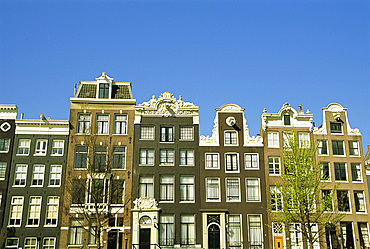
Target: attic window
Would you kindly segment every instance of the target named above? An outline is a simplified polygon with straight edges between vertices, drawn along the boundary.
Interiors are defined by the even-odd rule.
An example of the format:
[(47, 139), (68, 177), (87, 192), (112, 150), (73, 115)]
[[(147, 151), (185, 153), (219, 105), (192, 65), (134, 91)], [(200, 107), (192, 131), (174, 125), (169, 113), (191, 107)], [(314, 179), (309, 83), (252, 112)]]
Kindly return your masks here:
[(338, 122), (339, 123), (335, 122), (330, 122), (330, 125), (331, 133), (342, 133), (342, 123)]
[(109, 96), (109, 84), (107, 83), (102, 83), (100, 84), (99, 85), (99, 98), (108, 98)]
[(289, 114), (285, 114), (287, 115), (284, 115), (284, 125), (291, 125), (290, 115)]

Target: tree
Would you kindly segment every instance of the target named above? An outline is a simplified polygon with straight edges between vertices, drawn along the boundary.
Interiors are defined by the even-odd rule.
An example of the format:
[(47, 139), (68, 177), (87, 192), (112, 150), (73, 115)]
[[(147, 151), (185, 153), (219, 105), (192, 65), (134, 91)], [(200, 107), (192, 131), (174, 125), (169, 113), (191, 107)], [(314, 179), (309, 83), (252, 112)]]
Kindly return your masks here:
[(293, 225), (292, 229), (302, 234), (304, 248), (314, 248), (314, 244), (318, 243), (319, 239), (324, 237), (326, 227), (332, 227), (339, 223), (343, 216), (336, 211), (337, 203), (333, 197), (333, 194), (337, 186), (336, 184), (332, 190), (327, 189), (325, 181), (327, 176), (323, 171), (322, 164), (315, 162), (315, 156), (317, 149), (317, 145), (308, 141), (299, 141), (297, 133), (292, 133), (292, 135), (287, 137), (286, 142), (287, 143), (283, 150), (283, 160), (286, 172), (282, 172), (281, 181), (276, 184), (276, 188), (272, 190), (272, 195), (279, 196), (281, 204), (274, 204), (282, 207), (280, 212), (270, 212), (275, 219), (283, 223), (288, 227)]
[[(117, 171), (112, 169), (125, 169), (125, 146), (113, 146), (109, 136), (102, 137), (96, 134), (85, 134), (82, 145), (77, 145), (74, 158), (74, 167), (85, 169), (78, 178), (70, 171), (66, 181), (66, 189), (69, 189), (69, 202), (71, 206), (67, 205), (64, 211), (76, 227), (70, 229), (75, 229), (76, 240), (81, 240), (81, 243), (77, 243), (82, 245), (82, 230), (86, 230), (89, 234), (89, 244), (96, 244), (99, 249), (103, 247), (103, 237), (111, 226), (118, 226), (109, 224), (111, 218), (113, 218), (116, 214), (120, 214), (120, 218), (123, 226), (123, 213), (127, 211), (127, 206), (131, 202), (131, 198), (125, 198), (124, 188), (125, 184), (123, 174), (128, 174), (124, 171)], [(117, 174), (122, 174), (118, 178)], [(77, 218), (75, 214), (78, 214)]]

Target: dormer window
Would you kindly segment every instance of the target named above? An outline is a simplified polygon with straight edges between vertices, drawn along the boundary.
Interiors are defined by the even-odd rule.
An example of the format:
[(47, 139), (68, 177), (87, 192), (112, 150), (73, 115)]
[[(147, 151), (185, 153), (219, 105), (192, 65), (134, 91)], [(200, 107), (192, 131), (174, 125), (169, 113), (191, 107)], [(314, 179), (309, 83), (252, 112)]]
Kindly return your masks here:
[(285, 114), (287, 115), (284, 115), (284, 125), (291, 125), (290, 115), (289, 114)]
[(330, 127), (331, 133), (342, 133), (342, 123), (338, 122), (330, 122)]
[(109, 98), (109, 83), (100, 83), (99, 86), (99, 98)]

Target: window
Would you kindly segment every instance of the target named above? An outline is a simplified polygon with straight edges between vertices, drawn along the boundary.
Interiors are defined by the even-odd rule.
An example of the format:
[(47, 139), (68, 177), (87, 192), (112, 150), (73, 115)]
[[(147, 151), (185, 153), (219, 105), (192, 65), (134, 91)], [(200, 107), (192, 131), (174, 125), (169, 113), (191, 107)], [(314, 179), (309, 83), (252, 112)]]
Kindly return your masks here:
[(262, 223), (261, 216), (259, 215), (248, 215), (248, 224), (249, 240), (250, 248), (261, 248), (263, 247), (262, 230)]
[(195, 243), (195, 220), (194, 216), (190, 215), (181, 215), (181, 245), (194, 245)]
[(327, 162), (322, 162), (322, 180), (326, 181), (330, 181), (330, 170), (329, 163)]
[(368, 223), (364, 222), (360, 222), (358, 223), (358, 227), (360, 242), (361, 248), (368, 248), (370, 247), (369, 232), (368, 227)]
[(22, 215), (23, 205), (23, 197), (19, 196), (13, 196), (11, 202), (10, 212), (9, 219), (9, 226), (20, 226), (21, 224)]
[(86, 146), (82, 146), (78, 145), (75, 149), (75, 153), (74, 168), (79, 169), (88, 167), (87, 166), (88, 159), (87, 154), (87, 148)]
[(340, 123), (330, 122), (330, 127), (331, 133), (342, 133), (342, 123)]
[(240, 215), (229, 215), (228, 218), (228, 248), (233, 249), (242, 248), (241, 235), (241, 230)]
[(184, 149), (180, 150), (180, 165), (185, 166), (193, 166), (194, 164), (194, 151), (189, 149)]
[(140, 139), (145, 140), (154, 140), (154, 126), (142, 126), (141, 128)]
[(153, 177), (140, 177), (140, 179), (139, 184), (140, 182), (139, 189), (139, 197), (149, 197), (153, 198), (154, 196), (154, 190), (153, 181)]
[(205, 167), (209, 169), (218, 169), (219, 167), (219, 156), (218, 154), (214, 154), (206, 153), (206, 163)]
[(360, 155), (359, 148), (359, 142), (357, 141), (348, 141), (349, 143), (349, 154), (352, 156), (358, 156)]
[(259, 178), (254, 178), (256, 179), (251, 178), (247, 178), (246, 181), (246, 201), (249, 202), (259, 202), (261, 201), (260, 186), (260, 182)]
[(328, 155), (327, 140), (320, 140), (318, 146), (318, 155)]
[(289, 114), (285, 114), (287, 115), (284, 115), (284, 125), (291, 125), (291, 118)]
[(194, 201), (194, 176), (180, 176), (180, 201)]
[(355, 248), (354, 237), (352, 225), (352, 222), (340, 222), (341, 232), (342, 236), (342, 240), (343, 248), (349, 248), (347, 249)]
[(55, 187), (60, 186), (61, 182), (62, 166), (58, 165), (51, 165), (50, 168), (50, 173), (49, 186)]
[(283, 132), (283, 147), (286, 148), (286, 147), (289, 148), (291, 147), (291, 144), (294, 138), (294, 136), (292, 132)]
[(47, 149), (47, 140), (36, 140), (35, 156), (36, 155), (46, 155)]
[[(97, 222), (94, 220), (93, 219), (90, 223), (89, 232), (89, 245), (96, 245), (97, 243), (97, 237), (98, 229)], [(102, 235), (102, 228), (101, 226), (100, 234)]]
[(27, 225), (30, 226), (38, 226), (39, 224), (40, 219), (41, 203), (41, 197), (35, 196), (34, 197), (30, 197), (29, 208)]
[(6, 248), (12, 248), (17, 249), (18, 247), (19, 239), (17, 238), (7, 238), (6, 241)]
[(338, 206), (338, 210), (341, 212), (350, 212), (350, 207), (349, 194), (347, 190), (337, 190), (337, 196)]
[(94, 164), (90, 166), (92, 166), (92, 172), (103, 172), (105, 171), (107, 152), (107, 147), (103, 146), (95, 146), (94, 149)]
[(113, 180), (112, 183), (112, 187), (111, 200), (112, 204), (124, 204), (124, 190), (125, 192), (124, 185), (125, 184), (124, 180)]
[(237, 178), (227, 178), (226, 181), (226, 201), (231, 202), (236, 201), (240, 201), (240, 180)]
[(20, 139), (19, 141), (17, 155), (29, 155), (31, 140), (27, 139)]
[(271, 210), (274, 211), (282, 211), (282, 199), (281, 188), (280, 188), (276, 186), (270, 186), (270, 200)]
[(107, 202), (108, 196), (107, 196), (109, 180), (105, 178), (100, 178), (96, 179), (89, 179), (88, 184), (89, 182), (89, 188), (88, 186), (89, 192), (88, 199), (88, 203), (93, 204), (93, 205), (98, 204), (98, 206), (98, 207), (102, 207), (104, 205), (99, 205), (100, 204), (108, 203)]
[(333, 140), (332, 143), (333, 151), (333, 155), (344, 155), (344, 150), (343, 141), (339, 141)]
[(139, 164), (142, 165), (154, 165), (154, 150), (148, 149), (140, 149), (140, 157)]
[(85, 196), (86, 184), (86, 180), (84, 179), (73, 179), (72, 184), (72, 188), (71, 192), (72, 198), (72, 204), (81, 204), (85, 203)]
[(160, 141), (163, 142), (173, 142), (174, 140), (173, 127), (161, 127)]
[(25, 238), (24, 247), (26, 249), (36, 249), (37, 247), (37, 238), (35, 237), (27, 237)]
[(334, 163), (335, 176), (335, 180), (338, 181), (347, 181), (346, 167), (345, 163)]
[(310, 140), (309, 133), (307, 132), (298, 132), (299, 147), (304, 148), (308, 148), (310, 145)]
[(220, 201), (220, 179), (218, 178), (206, 178), (206, 195), (207, 201)]
[(58, 217), (59, 201), (59, 197), (57, 196), (49, 196), (47, 200), (47, 206), (45, 226), (56, 226), (57, 224)]
[(224, 136), (225, 134), (225, 145), (236, 145), (238, 144), (237, 133), (236, 131), (225, 131)]
[(27, 169), (27, 165), (16, 165), (15, 172), (14, 186), (24, 186), (26, 185)]
[(109, 83), (100, 83), (99, 86), (99, 93), (98, 97), (101, 98), (109, 98)]
[(91, 114), (78, 114), (78, 120), (77, 133), (80, 134), (88, 134), (90, 133), (91, 125)]
[(161, 149), (160, 152), (160, 164), (163, 165), (173, 165), (174, 163), (174, 150), (170, 149)]
[(71, 225), (69, 231), (69, 245), (82, 245), (83, 231), (83, 226), (84, 222), (83, 219), (78, 219), (74, 220), (71, 220)]
[(356, 212), (360, 212), (364, 213), (366, 212), (365, 203), (365, 199), (364, 192), (362, 191), (354, 191), (354, 195), (355, 201)]
[(3, 152), (7, 153), (9, 150), (10, 143), (10, 139), (4, 138), (5, 139), (0, 139), (0, 153), (5, 153)]
[(280, 157), (270, 156), (268, 157), (269, 171), (269, 175), (280, 175), (281, 173), (280, 161)]
[(180, 127), (180, 140), (193, 140), (194, 138), (193, 131), (193, 127)]
[(252, 153), (254, 154), (245, 154), (245, 169), (257, 169), (259, 168), (258, 155), (257, 153)]
[(6, 169), (7, 163), (5, 162), (0, 162), (0, 180), (4, 180), (6, 175)]
[(114, 117), (114, 134), (127, 134), (127, 115), (123, 114), (115, 114)]
[(301, 249), (303, 246), (302, 241), (303, 243), (302, 238), (301, 228), (300, 224), (296, 223), (293, 223), (289, 225), (289, 237), (291, 244), (291, 249)]
[(361, 165), (362, 164), (356, 163), (351, 163), (352, 180), (354, 182), (362, 182)]
[(56, 239), (57, 238), (47, 237), (43, 239), (43, 249), (55, 249)]
[(160, 201), (174, 201), (174, 176), (172, 175), (162, 175), (160, 178)]
[(327, 211), (332, 212), (333, 210), (333, 206), (332, 191), (330, 190), (322, 190), (322, 203), (324, 207), (324, 210)]
[(161, 215), (160, 218), (160, 228), (159, 226), (160, 234), (160, 245), (163, 246), (170, 246), (174, 245), (174, 219), (173, 215)]
[(96, 119), (97, 125), (97, 134), (102, 135), (110, 134), (109, 133), (109, 115), (105, 114), (97, 114), (97, 121)]
[(53, 140), (52, 155), (57, 156), (61, 156), (63, 155), (64, 145), (64, 140)]
[(44, 176), (45, 166), (43, 165), (35, 165), (33, 166), (32, 179), (31, 186), (43, 186)]
[(269, 148), (279, 148), (279, 132), (267, 132), (267, 144)]
[(239, 171), (238, 162), (238, 154), (225, 154), (226, 164), (226, 171), (228, 172), (232, 172)]
[(113, 149), (113, 160), (112, 169), (125, 169), (126, 159), (126, 147), (122, 146), (115, 146)]

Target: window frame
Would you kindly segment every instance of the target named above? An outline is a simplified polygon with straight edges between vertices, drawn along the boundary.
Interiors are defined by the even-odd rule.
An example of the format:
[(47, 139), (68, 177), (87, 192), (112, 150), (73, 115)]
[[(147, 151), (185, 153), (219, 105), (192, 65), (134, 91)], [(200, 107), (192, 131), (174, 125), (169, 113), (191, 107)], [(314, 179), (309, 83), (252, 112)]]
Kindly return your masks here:
[(283, 131), (282, 134), (283, 148), (288, 148), (288, 149), (290, 148), (289, 141), (290, 139), (294, 139), (294, 133), (291, 131)]
[[(76, 169), (80, 170), (83, 169), (83, 170), (87, 169), (88, 163), (88, 152), (89, 150), (87, 146), (83, 145), (77, 145), (75, 146), (74, 161), (74, 166), (73, 166), (76, 171)], [(79, 149), (84, 149), (84, 151), (79, 151)], [(84, 159), (87, 162), (83, 162)], [(80, 167), (75, 167), (77, 166), (82, 166)], [(76, 163), (79, 162), (79, 164)], [(80, 160), (77, 160), (78, 159)]]
[[(154, 166), (155, 162), (155, 150), (153, 149), (147, 149), (141, 148), (139, 151), (139, 166)], [(150, 158), (152, 158), (152, 163), (148, 162)], [(145, 157), (143, 157), (143, 153), (141, 153), (145, 151)], [(150, 152), (154, 156), (150, 157)], [(145, 158), (145, 163), (143, 163), (143, 158)]]
[(324, 176), (324, 164), (327, 164), (328, 168), (328, 178), (325, 180), (321, 180), (327, 182), (331, 182), (332, 180), (331, 171), (330, 162), (321, 162), (322, 166), (322, 176)]
[[(351, 163), (351, 176), (352, 182), (357, 183), (363, 183), (363, 177), (361, 163)], [(356, 171), (357, 173), (358, 171), (359, 180), (354, 180), (354, 170), (354, 166), (356, 166), (358, 167), (355, 167)]]
[(279, 131), (267, 131), (267, 147), (270, 148), (280, 148), (279, 139)]
[[(43, 239), (43, 243), (42, 248), (45, 249), (55, 249), (56, 243), (56, 237), (44, 237)], [(46, 241), (53, 241), (53, 244), (46, 244)]]
[[(113, 135), (127, 135), (128, 127), (128, 115), (119, 113), (121, 114), (116, 113), (115, 115), (114, 113), (114, 120)], [(119, 117), (126, 117), (126, 119), (120, 120), (116, 119)], [(117, 129), (118, 127), (120, 132), (117, 132)]]
[[(195, 176), (193, 175), (180, 175), (180, 182), (179, 180), (180, 187), (179, 189), (180, 193), (179, 198), (180, 198), (179, 202), (182, 203), (194, 203), (195, 201)], [(181, 180), (187, 179), (192, 179), (192, 183), (185, 183)], [(185, 194), (183, 194), (184, 190), (185, 188)], [(185, 198), (182, 197), (185, 196)], [(189, 188), (190, 186), (190, 190)], [(190, 191), (190, 195), (189, 193)]]
[[(126, 158), (127, 147), (125, 146), (115, 146), (113, 147), (112, 162), (112, 170), (126, 170)], [(122, 149), (123, 147), (124, 151), (118, 151), (115, 149)], [(118, 163), (116, 160), (117, 156), (119, 158)], [(115, 167), (118, 165), (122, 166), (124, 167)]]
[[(41, 212), (42, 196), (30, 196), (29, 201), (29, 202), (26, 227), (36, 227), (40, 226)], [(39, 200), (38, 202), (34, 203), (31, 201), (34, 199)], [(32, 207), (34, 207), (35, 210), (34, 211)], [(37, 214), (37, 210), (38, 208), (38, 212)], [(32, 217), (34, 218), (31, 218)]]
[[(282, 190), (278, 186), (272, 185), (271, 185), (269, 190), (270, 198), (270, 210), (273, 212), (280, 212), (282, 211), (284, 207), (283, 206), (283, 201)], [(274, 209), (271, 207), (275, 206), (275, 208)], [(272, 203), (274, 200), (274, 206)], [(279, 204), (280, 201), (280, 206)]]
[[(10, 205), (9, 214), (8, 224), (7, 227), (20, 227), (22, 223), (23, 208), (24, 202), (24, 196), (12, 196)], [(11, 224), (11, 221), (13, 216), (19, 217), (15, 219), (14, 223), (15, 224)], [(15, 199), (21, 200), (21, 202), (19, 203), (14, 203)], [(13, 209), (13, 208), (17, 206), (18, 207), (16, 211), (15, 213)], [(15, 214), (17, 215), (12, 215)]]
[[(341, 162), (334, 162), (334, 178), (336, 182), (348, 182), (348, 176), (347, 167), (347, 163)], [(343, 170), (342, 168), (338, 168), (340, 174), (338, 175), (340, 178), (338, 181), (337, 176), (337, 170), (336, 165), (340, 166), (343, 165), (344, 165), (345, 179), (345, 180), (340, 179), (343, 177), (342, 174)]]
[[(346, 155), (345, 145), (344, 140), (332, 140), (331, 143), (332, 141), (332, 146), (333, 156), (340, 157), (345, 157)], [(337, 152), (341, 152), (342, 150), (343, 154), (334, 154)], [(342, 148), (340, 148), (339, 143), (340, 141), (342, 145)], [(334, 144), (336, 144), (336, 148), (334, 148)]]
[[(224, 146), (238, 146), (239, 144), (238, 132), (234, 130), (225, 130), (224, 133)], [(232, 134), (236, 135), (235, 136), (234, 138)], [(230, 135), (230, 136), (228, 135), (229, 133)]]
[[(280, 156), (268, 156), (268, 165), (269, 175), (272, 176), (280, 176), (282, 171), (281, 164)], [(274, 173), (270, 173), (270, 169), (271, 169), (270, 165), (272, 166), (272, 171), (273, 169)], [(275, 167), (278, 166), (278, 171), (279, 173), (277, 174), (275, 173), (277, 168)], [(270, 157), (273, 161), (270, 164)], [(276, 162), (276, 159), (278, 159), (278, 162)]]
[[(225, 160), (225, 173), (240, 173), (239, 157), (239, 153), (235, 152), (227, 152), (224, 154)], [(231, 158), (231, 166), (230, 170), (228, 170), (228, 158)], [(233, 158), (235, 155), (236, 160), (236, 164), (235, 165), (233, 164), (234, 162)], [(236, 171), (234, 168), (236, 165)]]
[(175, 127), (173, 126), (160, 126), (160, 142), (163, 143), (173, 143), (175, 140)]
[[(205, 179), (206, 191), (206, 202), (220, 202), (221, 200), (221, 195), (220, 182), (220, 178), (216, 177), (207, 177), (203, 179)], [(209, 185), (208, 180), (215, 180), (215, 183), (217, 180), (217, 183), (218, 184), (212, 183), (212, 186), (216, 186), (217, 185), (217, 196), (213, 198), (210, 197), (210, 192), (209, 194), (210, 189)]]
[[(229, 232), (227, 234), (227, 244), (228, 248), (233, 249), (242, 248), (243, 242), (243, 232), (242, 219), (242, 215), (240, 214), (230, 214), (228, 215), (227, 216), (227, 222), (229, 230)], [(235, 240), (230, 236), (238, 234), (237, 235), (238, 238), (239, 236), (239, 241)], [(235, 217), (238, 217), (238, 221), (236, 221)]]
[[(348, 143), (349, 153), (350, 157), (360, 157), (360, 145), (359, 141), (355, 140), (349, 140)], [(354, 147), (354, 144), (357, 144), (357, 147)], [(357, 150), (357, 154), (356, 152)]]
[[(163, 148), (159, 150), (159, 160), (160, 158), (159, 166), (174, 166), (175, 162), (175, 150), (171, 148)], [(172, 161), (171, 160), (172, 157)], [(172, 156), (171, 155), (172, 153)]]
[[(25, 187), (27, 183), (27, 179), (28, 165), (24, 164), (16, 164), (15, 167), (15, 172), (14, 176), (13, 187)], [(18, 167), (25, 167), (25, 170), (21, 170), (17, 171)], [(18, 180), (19, 181), (21, 182), (18, 184), (16, 184)], [(16, 175), (19, 174), (21, 175)], [(17, 177), (20, 176), (22, 177)], [(24, 180), (24, 184), (23, 182)]]
[[(36, 140), (35, 151), (34, 156), (45, 156), (47, 155), (48, 145), (48, 140), (46, 139), (38, 139)], [(37, 147), (38, 147), (38, 143), (40, 143), (40, 148), (39, 150)], [(45, 149), (41, 149), (42, 146), (43, 147), (45, 147)], [(43, 145), (44, 143), (44, 146)]]
[[(351, 202), (350, 191), (348, 190), (341, 189), (336, 191), (337, 196), (338, 208), (338, 212), (341, 213), (348, 213), (348, 214), (352, 213)], [(345, 192), (347, 193), (348, 205), (349, 210), (347, 211), (339, 210), (341, 201), (340, 202), (338, 193), (341, 192)]]
[(11, 140), (10, 138), (0, 138), (0, 153), (8, 153), (10, 148)]
[[(48, 196), (47, 199), (46, 210), (44, 227), (55, 227), (58, 225), (59, 207), (60, 201), (60, 197), (58, 196)], [(52, 198), (53, 199), (57, 200), (57, 202), (51, 202)]]
[[(71, 246), (82, 246), (83, 244), (83, 238), (84, 224), (84, 220), (82, 219), (71, 219), (70, 222), (68, 238), (68, 245)], [(82, 243), (77, 243), (80, 242)]]
[[(259, 247), (262, 248), (264, 243), (263, 233), (264, 235), (263, 227), (263, 223), (262, 214), (247, 214), (247, 220), (248, 238), (248, 244), (249, 244), (251, 248), (255, 248), (253, 247), (256, 246), (257, 249)], [(251, 223), (250, 217), (259, 217), (259, 221), (260, 237), (261, 240), (259, 244), (258, 245), (252, 245), (251, 238), (251, 227), (250, 223)], [(256, 223), (255, 221), (254, 223)]]
[[(259, 153), (244, 153), (244, 160), (245, 166), (245, 170), (258, 170), (260, 169), (259, 164)], [(253, 156), (256, 156), (256, 160), (255, 162), (257, 165), (257, 167), (253, 167)], [(247, 167), (247, 163), (249, 163), (249, 160), (247, 160), (247, 157), (250, 156), (250, 163), (251, 167)]]
[(110, 99), (110, 87), (111, 89), (110, 85), (112, 84), (108, 83), (104, 82), (105, 83), (99, 83), (98, 85), (97, 98), (102, 99)]
[[(45, 178), (45, 165), (38, 164), (34, 164), (32, 170), (32, 176), (31, 183), (31, 187), (43, 187)], [(43, 169), (40, 171), (36, 171), (37, 168)], [(39, 185), (39, 181), (41, 180), (41, 182)], [(36, 181), (36, 184), (33, 182)], [(41, 175), (41, 179), (40, 177)]]
[[(195, 219), (194, 215), (188, 214), (182, 214), (180, 217), (180, 244), (183, 245), (195, 245), (196, 243), (196, 232), (195, 223)], [(185, 223), (186, 225), (186, 238), (181, 237), (184, 233), (183, 234), (183, 230)], [(191, 217), (192, 219), (192, 221), (186, 221), (188, 222), (183, 221), (183, 217), (184, 219), (186, 217)], [(189, 234), (192, 232), (194, 236), (194, 238), (190, 238)], [(186, 239), (186, 241), (184, 244), (184, 239)], [(191, 232), (189, 231), (192, 230)], [(192, 223), (192, 227), (191, 225)]]
[[(155, 127), (153, 126), (140, 126), (140, 140), (155, 140)], [(145, 130), (146, 129), (148, 130)]]
[[(261, 187), (260, 178), (254, 177), (247, 177), (246, 179), (245, 177), (246, 194), (246, 202), (261, 202), (261, 196), (262, 192), (261, 191)], [(250, 185), (248, 185), (248, 180), (257, 180), (257, 192), (258, 200), (249, 200), (248, 195), (248, 186), (252, 186)]]
[[(32, 139), (19, 139), (18, 141), (18, 145), (17, 152), (16, 156), (28, 156), (30, 154), (31, 140)], [(24, 150), (28, 150), (28, 153), (24, 153), (20, 154), (20, 149)], [(25, 142), (26, 145), (22, 145), (21, 147), (21, 143), (23, 142)]]
[[(5, 248), (9, 249), (7, 248), (11, 248), (18, 249), (19, 243), (19, 238), (12, 237), (8, 237), (7, 239), (6, 237)], [(8, 241), (9, 241), (12, 240), (17, 241), (16, 245), (8, 245)]]
[[(159, 218), (159, 244), (163, 247), (168, 246), (172, 246), (174, 245), (175, 237), (175, 222), (174, 224), (175, 219), (173, 214), (161, 214)], [(168, 220), (164, 218), (170, 218), (168, 217), (173, 218)], [(162, 241), (164, 237), (165, 240), (166, 241)]]
[[(353, 192), (355, 203), (355, 207), (356, 213), (362, 214), (366, 214), (367, 213), (366, 204), (366, 199), (365, 194), (363, 190), (354, 190)], [(362, 194), (362, 198), (360, 199), (358, 196), (359, 192), (360, 193)], [(363, 207), (363, 210), (362, 210), (359, 208), (360, 210), (358, 210), (358, 206), (359, 207), (361, 206)], [(362, 200), (362, 204), (361, 202), (360, 200)]]
[[(330, 133), (332, 134), (339, 135), (343, 135), (343, 123), (339, 122), (330, 122), (330, 126), (329, 124), (330, 129)], [(333, 129), (337, 126), (339, 125), (340, 127), (340, 131), (338, 131), (337, 129)]]
[[(56, 139), (54, 140), (52, 140), (52, 147), (51, 156), (63, 156), (64, 154), (64, 140), (58, 139), (60, 140)], [(55, 146), (55, 142), (61, 142), (62, 144), (62, 146), (61, 147), (57, 147)], [(58, 150), (57, 151), (61, 150), (61, 153), (55, 153), (54, 150)]]
[[(25, 237), (24, 242), (24, 248), (27, 249), (34, 249), (38, 248), (38, 246), (37, 237)], [(34, 245), (33, 243), (29, 244), (27, 242), (29, 241), (34, 242)]]
[[(205, 155), (205, 169), (209, 169), (214, 170), (220, 169), (220, 158), (219, 153), (206, 152)], [(210, 163), (211, 163), (213, 166), (215, 162), (216, 162), (217, 167), (207, 167), (209, 161), (208, 160), (208, 156), (212, 156), (212, 159)], [(213, 156), (216, 156), (217, 158), (217, 160), (215, 161), (213, 159)]]
[(311, 141), (310, 137), (310, 133), (308, 132), (298, 132), (298, 136), (299, 148), (309, 148), (310, 146)]
[[(176, 202), (175, 201), (175, 176), (166, 174), (167, 175), (160, 175), (159, 180), (160, 189), (159, 194), (159, 202), (172, 203)], [(165, 180), (169, 180), (169, 182), (164, 182)], [(164, 192), (162, 191), (165, 190)], [(164, 186), (164, 190), (163, 188)]]
[[(110, 123), (109, 125), (110, 118), (110, 114), (101, 113), (97, 113), (96, 116), (96, 134), (99, 135), (109, 135), (110, 133)], [(101, 117), (105, 117), (107, 119), (98, 119)]]
[[(225, 179), (225, 188), (226, 198), (226, 202), (241, 202), (241, 193), (240, 178), (234, 177), (228, 177), (226, 178)], [(237, 196), (231, 195), (231, 190), (233, 190), (229, 187), (232, 187), (228, 184), (232, 181), (237, 181), (237, 193), (238, 191), (237, 200), (235, 197)], [(231, 199), (234, 198), (236, 199)]]
[(77, 135), (81, 135), (90, 134), (91, 132), (91, 113), (87, 113), (83, 112), (85, 113), (78, 113), (77, 118)]
[[(328, 140), (320, 139), (318, 143), (318, 156), (327, 156), (329, 155), (329, 151)], [(323, 147), (324, 147), (326, 148), (326, 152), (325, 154), (323, 153), (322, 152)], [(326, 142), (324, 143), (327, 145), (323, 146), (323, 142)]]
[(7, 166), (7, 162), (0, 162), (0, 181), (3, 180), (5, 180), (6, 176)]
[[(147, 197), (154, 198), (154, 177), (152, 176), (140, 176), (139, 179), (139, 190), (138, 188), (139, 193), (138, 196), (141, 197)], [(145, 193), (143, 196), (142, 193), (142, 186), (145, 186)], [(150, 178), (151, 182), (143, 182), (141, 181), (145, 179), (148, 180), (149, 180)]]
[[(179, 129), (179, 141), (194, 141), (194, 127), (192, 126), (180, 126)], [(191, 133), (188, 132), (191, 131)], [(190, 136), (188, 135), (190, 134)], [(188, 137), (189, 136), (189, 139)]]
[[(51, 187), (59, 187), (61, 186), (62, 174), (62, 165), (50, 165), (49, 182), (48, 186)], [(58, 181), (59, 179), (59, 184), (51, 184), (52, 181)], [(53, 167), (57, 167), (61, 170), (55, 171), (53, 171)], [(55, 175), (56, 177), (53, 176)]]
[[(179, 166), (194, 166), (195, 164), (195, 154), (193, 149), (180, 149), (179, 153), (180, 155), (180, 162)], [(185, 160), (185, 164), (181, 163), (184, 161), (182, 160)], [(185, 157), (183, 155), (183, 153), (185, 153)], [(189, 155), (190, 153), (190, 157)], [(183, 159), (184, 157), (185, 159)]]

